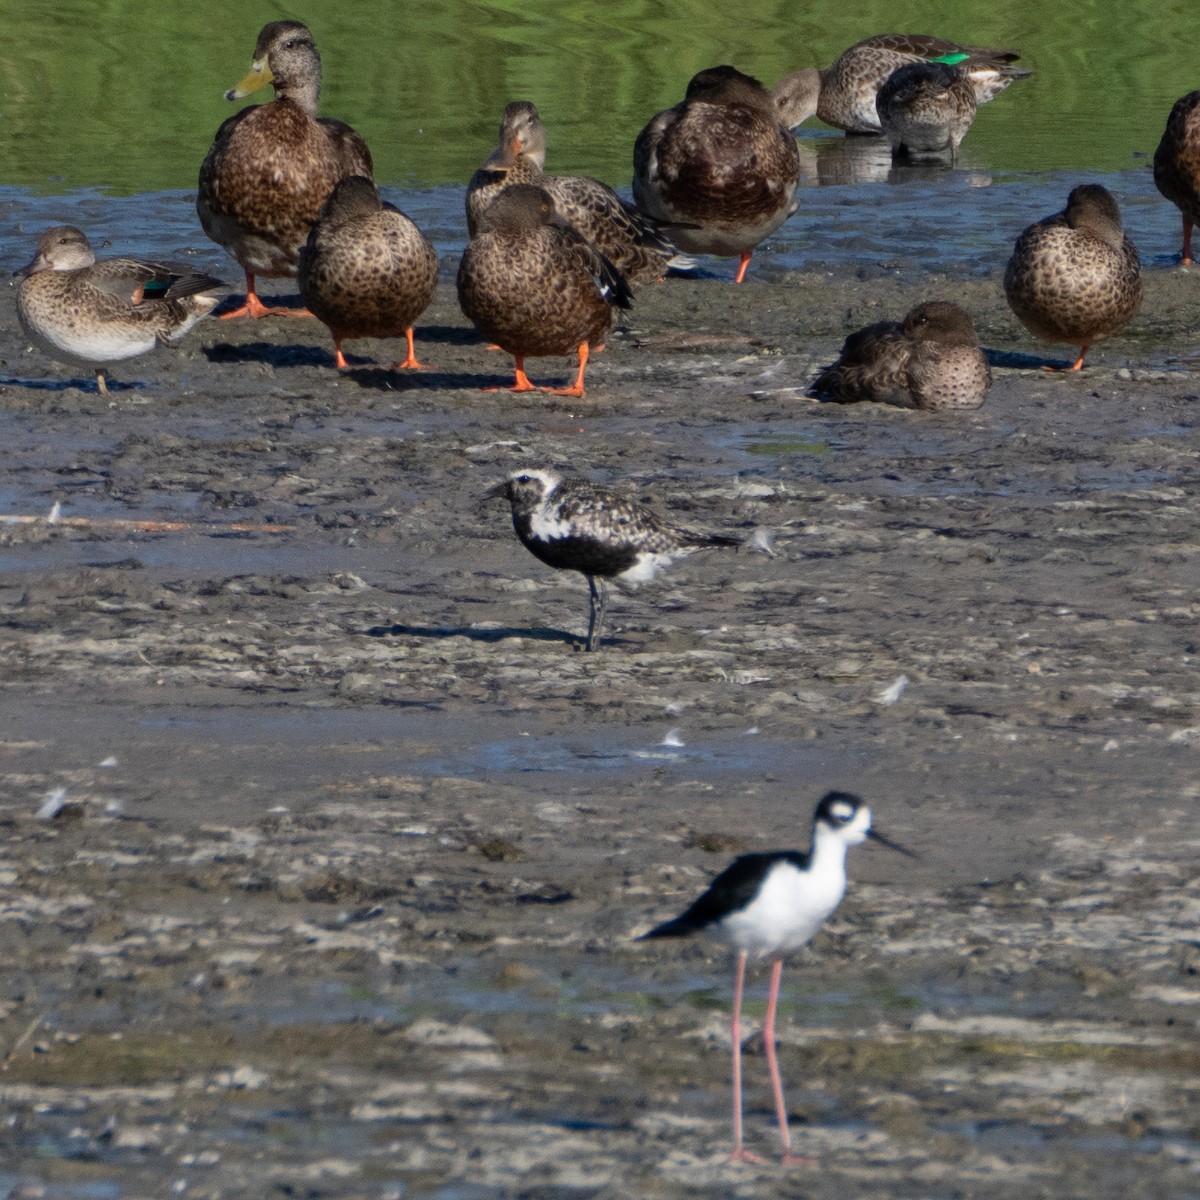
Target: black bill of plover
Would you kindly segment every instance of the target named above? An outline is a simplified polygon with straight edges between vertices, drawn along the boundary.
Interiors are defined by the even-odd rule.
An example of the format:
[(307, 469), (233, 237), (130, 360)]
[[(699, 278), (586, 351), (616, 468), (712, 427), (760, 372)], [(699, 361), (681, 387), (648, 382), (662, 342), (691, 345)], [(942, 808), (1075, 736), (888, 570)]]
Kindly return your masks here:
[(833, 790), (820, 799), (814, 814), (809, 851), (754, 852), (736, 858), (685, 912), (643, 934), (639, 940), (683, 937), (704, 932), (738, 951), (732, 1014), (733, 1158), (740, 1161), (762, 1161), (744, 1149), (741, 1053), (741, 1011), (747, 958), (771, 957), (772, 966), (762, 1034), (777, 1116), (784, 1162), (810, 1161), (793, 1155), (775, 1041), (775, 1023), (784, 955), (805, 946), (840, 903), (846, 888), (845, 858), (848, 848), (869, 838), (915, 859), (913, 852), (873, 830), (871, 810), (858, 796)]
[(620, 494), (580, 478), (564, 477), (552, 470), (530, 468), (517, 471), (487, 493), (486, 498), (504, 497), (510, 502), (514, 528), (523, 545), (537, 558), (553, 568), (580, 571), (588, 580), (591, 606), (585, 649), (597, 650), (607, 601), (606, 580), (635, 585), (651, 580), (658, 572), (680, 558), (709, 547), (741, 545), (741, 539), (725, 535), (699, 533), (668, 524), (649, 509)]

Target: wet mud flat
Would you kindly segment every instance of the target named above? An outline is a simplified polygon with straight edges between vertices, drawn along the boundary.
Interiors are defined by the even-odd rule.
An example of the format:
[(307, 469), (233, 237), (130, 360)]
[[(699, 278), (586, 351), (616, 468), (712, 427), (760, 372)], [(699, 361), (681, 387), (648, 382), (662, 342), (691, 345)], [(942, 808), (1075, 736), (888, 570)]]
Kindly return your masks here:
[[(387, 373), (396, 346), (350, 344), (351, 372), (336, 376), (323, 330), (303, 322), (204, 323), (181, 350), (120, 366), (107, 399), (26, 350), (8, 306), (0, 318), (3, 511), (87, 517), (92, 525), (6, 524), (0, 532), (0, 1054), (0, 1186), (14, 1196), (659, 1197), (663, 1196), (1200, 1196), (1197, 759), (1197, 289), (1197, 272), (1151, 272), (1143, 318), (1078, 377), (1053, 376), (1005, 308), (996, 275), (948, 280), (890, 259), (857, 272), (766, 272), (740, 290), (711, 278), (650, 288), (592, 368), (585, 402), (478, 392), (509, 370), (465, 329), (446, 284), (418, 332), (428, 375)], [(632, 937), (680, 908), (739, 850), (803, 844), (814, 799), (830, 785), (867, 796), (883, 829), (922, 854), (916, 864), (870, 847), (852, 851), (848, 899), (811, 948), (787, 965), (780, 1049), (797, 1150), (820, 1160), (815, 1170), (727, 1164), (729, 956), (709, 944), (639, 945)], [(478, 498), (509, 470), (528, 463), (566, 467), (629, 490), (685, 524), (748, 536), (745, 549), (696, 555), (637, 593), (613, 595), (603, 651), (580, 654), (587, 588), (536, 563), (515, 541), (505, 507)], [(940, 416), (813, 404), (803, 391), (849, 330), (935, 297), (970, 308), (996, 364), (996, 385), (980, 412)], [(769, 1158), (776, 1148), (764, 1062), (752, 1043), (747, 1063), (749, 1144)], [(530, 363), (536, 382), (566, 381), (568, 363)], [(184, 525), (155, 533), (115, 524), (136, 519)], [(757, 973), (750, 1012), (760, 1014), (766, 979)], [(57, 816), (35, 815), (60, 787)]]

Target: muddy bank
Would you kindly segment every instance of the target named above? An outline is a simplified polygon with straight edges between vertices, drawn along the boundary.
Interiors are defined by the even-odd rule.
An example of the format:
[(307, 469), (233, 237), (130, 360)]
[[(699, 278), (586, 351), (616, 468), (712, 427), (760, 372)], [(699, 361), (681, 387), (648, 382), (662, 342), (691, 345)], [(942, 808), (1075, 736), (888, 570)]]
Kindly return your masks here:
[[(1197, 477), (1194, 271), (1150, 273), (1144, 317), (1076, 379), (1044, 375), (1038, 364), (1067, 354), (1031, 344), (1004, 305), (996, 276), (946, 279), (891, 259), (827, 274), (768, 271), (749, 287), (677, 279), (649, 291), (591, 369), (585, 402), (480, 394), (509, 364), (475, 343), (444, 284), (417, 337), (429, 374), (394, 376), (395, 345), (356, 342), (339, 377), (321, 328), (296, 322), (204, 323), (181, 350), (121, 365), (107, 400), (24, 348), (9, 306), (0, 317), (5, 512), (187, 523), (185, 530), (8, 525), (1, 534), (0, 743), (0, 1051), (17, 1047), (0, 1082), (6, 1128), (0, 1183), (23, 1196), (370, 1196), (850, 1196), (1185, 1195), (1198, 1189), (1195, 758), (1200, 708), (1195, 678)], [(630, 936), (675, 910), (739, 849), (804, 843), (813, 800), (831, 784), (859, 790), (920, 863), (855, 850), (851, 893), (827, 932), (786, 971), (781, 1057), (800, 1150), (822, 1160), (814, 1175), (725, 1164), (730, 962), (711, 946), (641, 947)], [(479, 502), (486, 487), (521, 463), (559, 465), (619, 484), (688, 525), (765, 536), (774, 550), (696, 555), (641, 592), (613, 597), (603, 652), (579, 654), (587, 588), (536, 563), (514, 539), (504, 506)], [(942, 416), (815, 405), (802, 392), (851, 328), (942, 296), (970, 308), (997, 367), (995, 388), (980, 412)], [(764, 1066), (750, 1057), (748, 1131), (756, 1150), (775, 1150)], [(568, 362), (530, 363), (537, 382), (565, 380)], [(56, 819), (34, 816), (53, 788), (68, 789)], [(245, 522), (292, 527), (278, 534), (221, 531)]]

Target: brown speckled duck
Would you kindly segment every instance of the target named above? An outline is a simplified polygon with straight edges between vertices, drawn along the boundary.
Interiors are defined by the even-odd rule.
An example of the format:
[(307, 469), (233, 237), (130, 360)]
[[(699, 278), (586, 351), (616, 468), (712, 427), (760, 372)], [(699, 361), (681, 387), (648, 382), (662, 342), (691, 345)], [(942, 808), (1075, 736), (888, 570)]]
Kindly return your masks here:
[(1065, 210), (1028, 227), (1018, 239), (1006, 270), (1004, 285), (1010, 307), (1030, 332), (1045, 340), (1078, 346), (1081, 353), (1069, 370), (1081, 370), (1088, 347), (1128, 326), (1140, 307), (1142, 292), (1138, 254), (1133, 244), (1123, 232), (1119, 209), (1113, 197), (1102, 185), (1088, 184), (1073, 188)]
[(823, 370), (812, 385), (811, 393), (838, 402), (872, 401), (908, 408), (931, 410), (968, 410), (980, 407), (991, 384), (991, 373), (969, 314), (956, 304), (934, 300), (912, 307), (902, 322), (886, 321), (874, 323), (848, 336), (837, 362)]
[(738, 284), (744, 279), (754, 247), (783, 224), (799, 205), (794, 195), (799, 181), (800, 161), (794, 138), (782, 124), (771, 96), (758, 81), (727, 65), (703, 70), (690, 80), (684, 101), (656, 115), (640, 133), (635, 144), (633, 191), (638, 206), (658, 221), (671, 224), (673, 241), (685, 252), (739, 257)]
[(300, 248), (305, 244), (312, 221), (337, 182), (346, 176), (372, 176), (372, 160), (365, 142), (351, 127), (339, 121), (315, 116), (321, 80), (320, 58), (309, 29), (297, 21), (275, 21), (263, 27), (256, 45), (250, 73), (234, 88), (225, 93), (227, 100), (238, 100), (271, 82), (276, 98), (264, 105), (247, 107), (223, 123), (199, 172), (197, 211), (206, 234), (225, 249), (245, 270), (247, 295), (243, 306), (221, 316), (309, 315), (295, 310), (266, 308), (255, 292), (255, 276), (282, 277), (296, 276)]
[(1182, 265), (1190, 265), (1193, 261), (1191, 248), (1193, 224), (1200, 223), (1200, 89), (1182, 97), (1174, 105), (1168, 119), (1164, 133), (1154, 155), (1153, 166), (1154, 181), (1161, 194), (1179, 208), (1182, 218)]
[(466, 202), (468, 229), (473, 236), (484, 208), (506, 187), (519, 182), (541, 187), (550, 194), (558, 214), (572, 225), (615, 265), (631, 285), (659, 280), (671, 265), (688, 266), (669, 239), (646, 216), (624, 202), (610, 186), (586, 176), (545, 176), (546, 133), (536, 106), (528, 101), (513, 101), (506, 106), (500, 130), (498, 147), (470, 180)]
[(393, 369), (422, 368), (415, 355), (412, 325), (432, 300), (437, 284), (438, 258), (433, 246), (408, 217), (391, 205), (382, 203), (373, 180), (356, 175), (339, 182), (319, 212), (300, 255), (299, 278), (301, 296), (311, 312), (329, 328), (334, 340), (336, 366), (344, 369), (347, 364), (342, 352), (342, 340), (363, 337), (406, 337), (408, 354)]
[(578, 352), (579, 370), (571, 387), (536, 389), (562, 395), (583, 396), (585, 370), (591, 345), (601, 343), (612, 325), (615, 307), (628, 308), (632, 299), (628, 286), (615, 267), (569, 224), (556, 215), (551, 197), (541, 188), (519, 184), (504, 189), (482, 214), (477, 231), (463, 254), (456, 283), (461, 307), (483, 336), (515, 357), (514, 391), (535, 390), (524, 370), (524, 358)]
[(975, 89), (963, 68), (940, 62), (914, 62), (899, 68), (890, 75), (879, 90), (877, 97), (878, 116), (894, 156), (905, 156), (915, 159), (935, 157), (953, 157), (975, 118), (977, 107)]
[(879, 134), (882, 130), (876, 105), (877, 93), (893, 71), (909, 63), (938, 61), (953, 65), (961, 63), (975, 91), (977, 104), (986, 103), (1015, 80), (1029, 76), (1031, 71), (1011, 65), (1020, 58), (1015, 50), (964, 46), (935, 36), (916, 34), (886, 34), (869, 37), (848, 48), (828, 69), (809, 68), (786, 75), (771, 89), (784, 124), (793, 128), (814, 115), (828, 124), (851, 133)]
[(52, 358), (94, 369), (99, 392), (106, 395), (105, 365), (146, 353), (161, 344), (173, 344), (218, 304), (220, 298), (206, 293), (226, 286), (221, 280), (180, 267), (128, 258), (96, 259), (85, 234), (73, 226), (50, 227), (39, 239), (33, 261), (13, 274), (24, 276), (17, 295), (17, 313), (25, 334)]

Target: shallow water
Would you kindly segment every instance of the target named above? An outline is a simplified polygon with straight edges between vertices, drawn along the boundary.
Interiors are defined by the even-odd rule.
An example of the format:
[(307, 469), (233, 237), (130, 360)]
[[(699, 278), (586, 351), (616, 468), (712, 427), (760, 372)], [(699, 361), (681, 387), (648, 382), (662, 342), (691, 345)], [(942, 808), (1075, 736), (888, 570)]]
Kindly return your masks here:
[[(324, 63), (323, 111), (358, 127), (372, 147), (381, 182), (410, 185), (461, 183), (488, 151), (505, 102), (518, 97), (535, 100), (549, 124), (551, 168), (627, 183), (633, 138), (653, 113), (678, 101), (692, 73), (728, 61), (770, 83), (792, 69), (829, 64), (842, 49), (865, 36), (891, 30), (931, 33), (975, 44), (1016, 47), (1034, 73), (982, 111), (970, 138), (992, 170), (1123, 169), (1134, 154), (1153, 151), (1172, 101), (1196, 85), (1193, 50), (1199, 17), (1190, 7), (1136, 0), (1121, 7), (1119, 37), (1108, 9), (1080, 0), (1049, 6), (1030, 0), (999, 6), (980, 0), (915, 0), (898, 20), (893, 4), (868, 0), (842, 21), (777, 0), (743, 0), (732, 23), (726, 6), (674, 0), (618, 0), (600, 7), (582, 0), (540, 5), (524, 0), (442, 0), (411, 13), (309, 0), (300, 14), (313, 30)], [(59, 192), (94, 186), (130, 193), (190, 186), (217, 125), (235, 109), (221, 97), (246, 71), (260, 24), (289, 12), (231, 9), (216, 22), (208, 10), (127, 0), (50, 0), (6, 13), (0, 157), (6, 181)]]
[[(1055, 172), (1001, 176), (989, 174), (973, 150), (954, 169), (894, 168), (860, 182), (823, 183), (811, 176), (803, 182), (798, 213), (755, 252), (751, 278), (775, 279), (782, 271), (815, 270), (882, 279), (903, 267), (938, 274), (984, 278), (1002, 271), (1016, 237), (1026, 225), (1064, 207), (1068, 191), (1080, 181), (1097, 181), (1111, 189), (1121, 206), (1127, 231), (1139, 249), (1144, 268), (1166, 267), (1178, 260), (1179, 213), (1158, 194), (1146, 164), (1121, 172)], [(93, 189), (50, 197), (27, 187), (0, 187), (0, 262), (10, 271), (29, 261), (36, 236), (50, 224), (71, 223), (83, 227), (103, 254), (137, 253), (188, 258), (239, 288), (241, 270), (202, 234), (194, 214), (193, 193), (182, 191), (146, 193), (127, 197), (106, 196)], [(448, 278), (466, 241), (462, 187), (445, 185), (425, 188), (383, 187), (384, 196), (407, 212), (435, 243)], [(880, 148), (824, 135), (803, 141), (822, 161), (827, 153), (854, 154), (853, 164), (871, 163)], [(701, 257), (698, 273), (723, 278), (731, 274), (728, 262)], [(280, 292), (295, 291), (286, 280), (273, 286)]]

